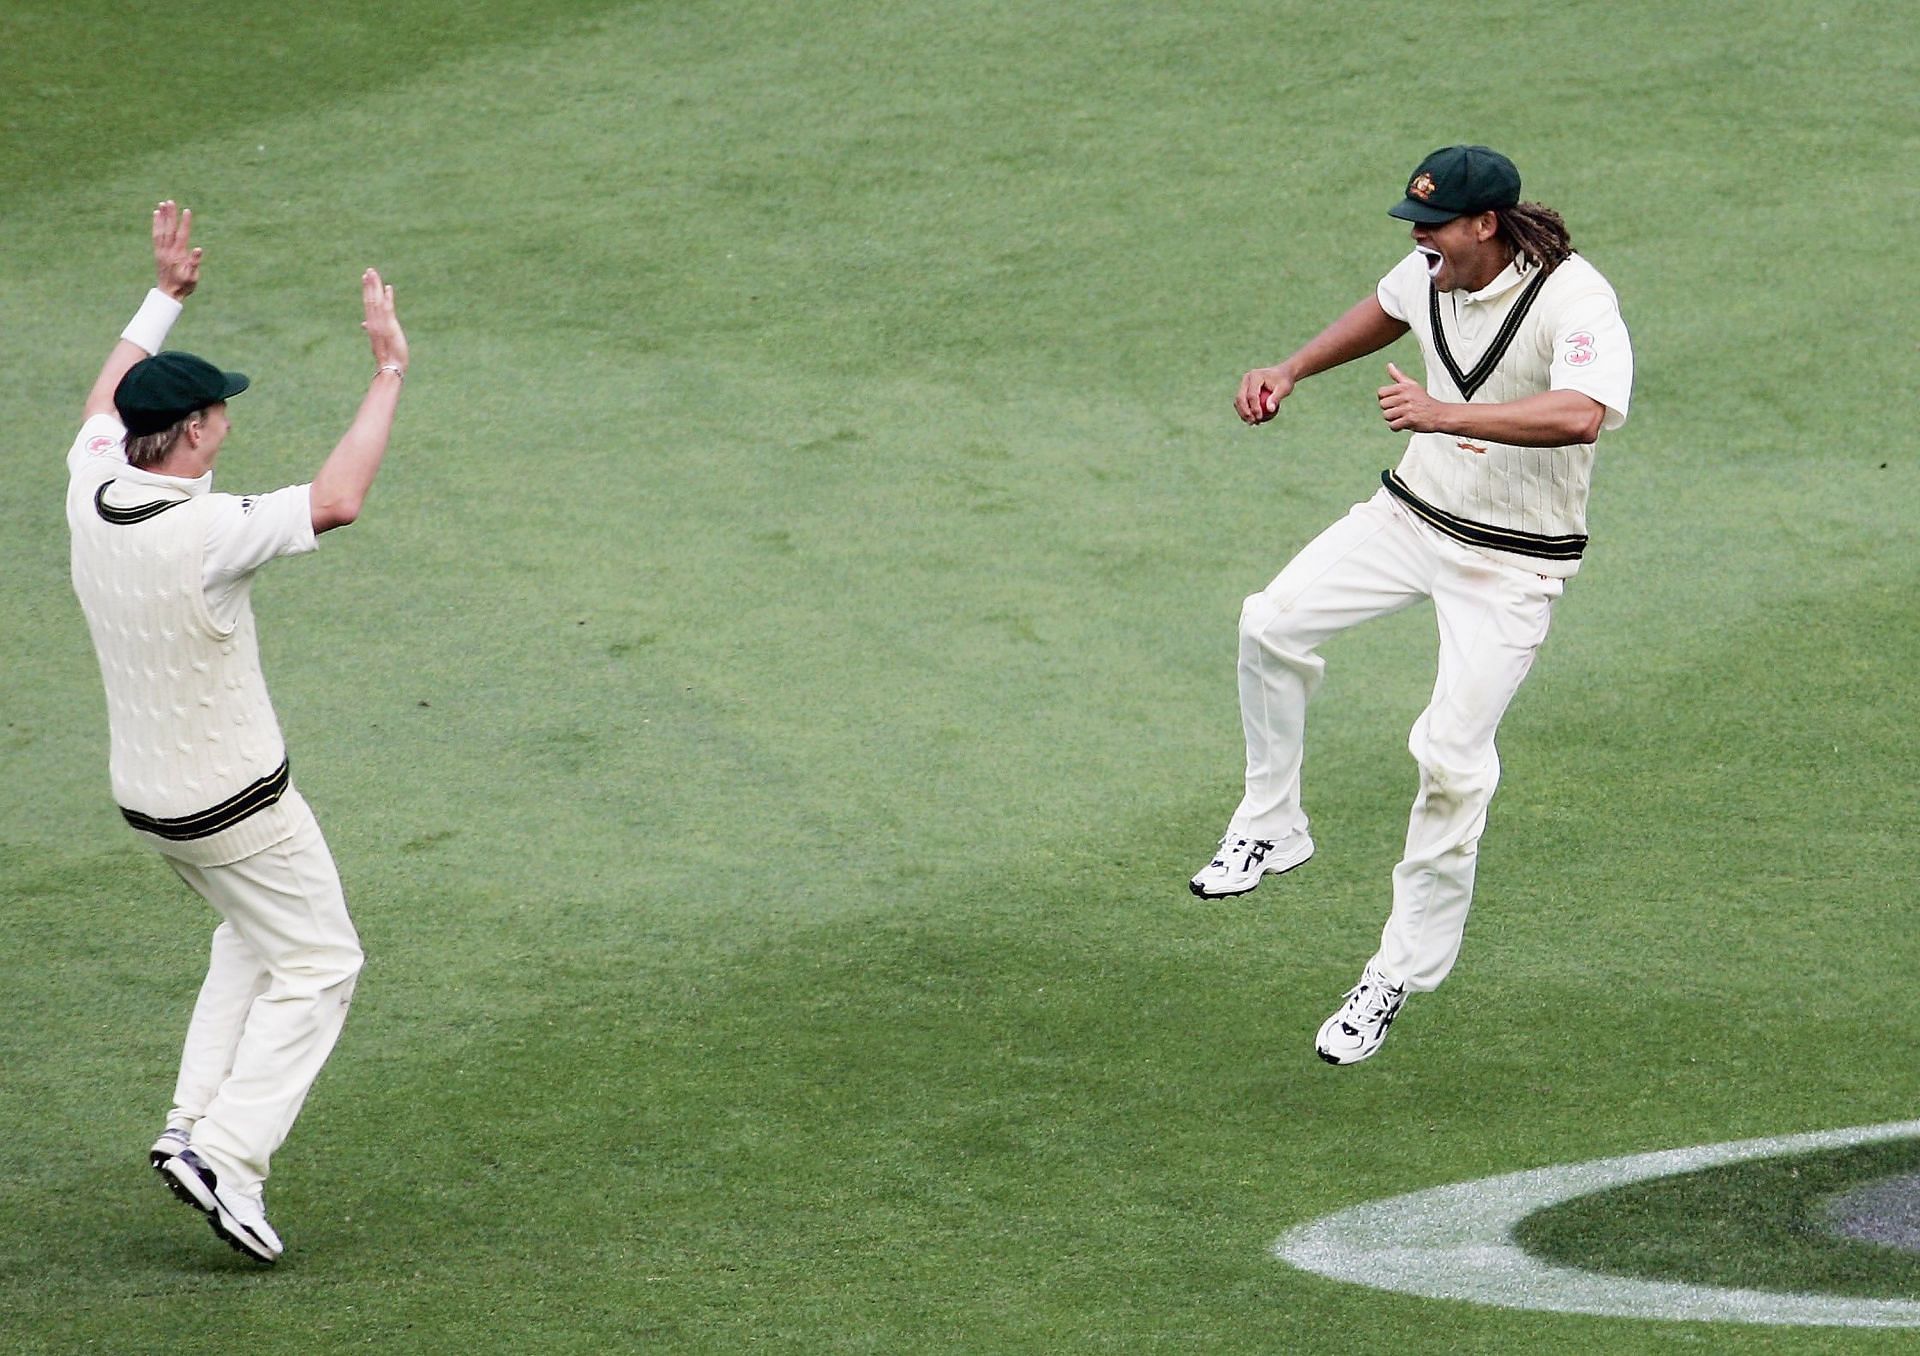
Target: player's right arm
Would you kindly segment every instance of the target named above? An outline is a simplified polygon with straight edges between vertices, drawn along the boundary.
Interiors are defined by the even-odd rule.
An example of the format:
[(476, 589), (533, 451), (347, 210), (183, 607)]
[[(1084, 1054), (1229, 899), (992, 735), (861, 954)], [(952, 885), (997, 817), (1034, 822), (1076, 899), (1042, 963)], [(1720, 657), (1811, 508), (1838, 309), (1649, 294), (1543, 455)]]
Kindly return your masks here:
[(1268, 421), (1299, 380), (1381, 350), (1408, 332), (1409, 325), (1385, 312), (1376, 295), (1371, 294), (1351, 308), (1282, 363), (1246, 372), (1235, 400), (1236, 413), (1245, 422), (1253, 426)]
[(157, 352), (186, 298), (197, 288), (202, 250), (191, 246), (192, 212), (167, 199), (157, 206), (152, 216), (152, 238), (157, 278), (156, 286), (108, 356), (86, 400), (82, 420), (115, 413), (114, 396), (121, 379), (135, 363)]
[(310, 498), (313, 531), (317, 534), (354, 522), (384, 457), (409, 359), (407, 340), (397, 318), (392, 286), (384, 285), (377, 271), (370, 268), (362, 275), (363, 329), (367, 331), (377, 370), (352, 423), (311, 483)]

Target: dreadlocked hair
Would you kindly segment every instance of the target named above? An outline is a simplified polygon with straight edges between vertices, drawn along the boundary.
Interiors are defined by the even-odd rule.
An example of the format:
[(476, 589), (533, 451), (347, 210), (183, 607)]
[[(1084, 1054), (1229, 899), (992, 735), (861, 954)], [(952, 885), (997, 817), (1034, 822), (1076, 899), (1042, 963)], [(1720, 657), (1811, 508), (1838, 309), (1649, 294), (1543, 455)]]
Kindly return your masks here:
[(1574, 251), (1564, 220), (1556, 211), (1540, 203), (1522, 202), (1510, 208), (1496, 209), (1497, 236), (1534, 265), (1551, 272)]

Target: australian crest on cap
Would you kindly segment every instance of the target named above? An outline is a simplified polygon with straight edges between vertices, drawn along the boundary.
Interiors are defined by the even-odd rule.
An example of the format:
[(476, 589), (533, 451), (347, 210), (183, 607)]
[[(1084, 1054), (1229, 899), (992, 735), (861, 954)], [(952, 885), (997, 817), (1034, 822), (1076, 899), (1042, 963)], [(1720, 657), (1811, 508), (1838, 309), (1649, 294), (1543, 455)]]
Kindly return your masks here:
[(1424, 201), (1430, 200), (1436, 189), (1435, 181), (1430, 173), (1422, 171), (1415, 175), (1408, 185), (1406, 192), (1407, 196)]

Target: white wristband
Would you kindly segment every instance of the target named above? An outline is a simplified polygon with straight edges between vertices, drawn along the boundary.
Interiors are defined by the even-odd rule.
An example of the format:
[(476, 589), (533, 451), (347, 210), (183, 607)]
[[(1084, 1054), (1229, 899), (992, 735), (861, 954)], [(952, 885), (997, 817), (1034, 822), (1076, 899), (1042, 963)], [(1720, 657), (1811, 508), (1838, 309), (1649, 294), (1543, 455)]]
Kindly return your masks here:
[(183, 310), (183, 304), (156, 288), (150, 290), (138, 311), (121, 334), (121, 338), (136, 345), (152, 355), (160, 352), (173, 325)]

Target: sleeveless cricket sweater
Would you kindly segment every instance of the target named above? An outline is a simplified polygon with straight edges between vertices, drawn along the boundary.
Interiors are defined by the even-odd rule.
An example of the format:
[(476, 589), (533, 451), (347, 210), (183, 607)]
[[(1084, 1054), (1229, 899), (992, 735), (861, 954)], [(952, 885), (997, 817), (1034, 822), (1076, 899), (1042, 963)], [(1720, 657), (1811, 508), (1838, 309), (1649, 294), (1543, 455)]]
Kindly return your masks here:
[(238, 624), (225, 632), (211, 619), (203, 593), (203, 547), (214, 498), (142, 479), (137, 474), (77, 488), (69, 503), (72, 578), (101, 666), (109, 714), (112, 793), (136, 835), (171, 857), (202, 866), (228, 864), (284, 840), (293, 830), (294, 793), (283, 739), (261, 672), (250, 598), (243, 597)]
[[(1531, 572), (1562, 577), (1575, 573), (1587, 545), (1587, 508), (1595, 454), (1594, 444), (1524, 447), (1442, 433), (1415, 433), (1396, 469), (1383, 473), (1383, 484), (1414, 514), (1439, 531)], [(1565, 317), (1574, 306), (1590, 306), (1601, 293), (1612, 308), (1612, 288), (1577, 254), (1549, 273), (1527, 269), (1500, 295), (1479, 294), (1462, 301), (1427, 284), (1417, 303), (1408, 296), (1405, 317), (1422, 347), (1428, 393), (1445, 402), (1503, 403), (1550, 391), (1556, 359), (1580, 363), (1588, 354), (1568, 345)]]

